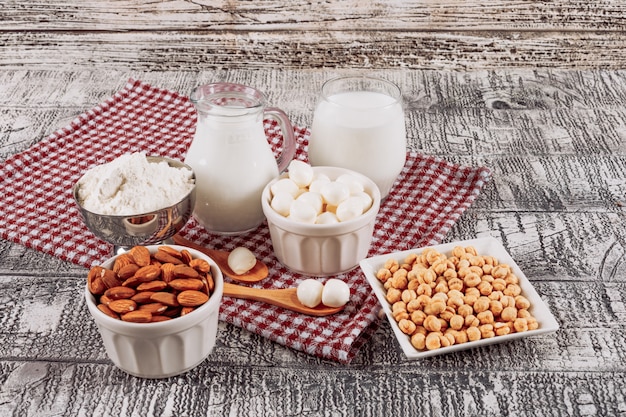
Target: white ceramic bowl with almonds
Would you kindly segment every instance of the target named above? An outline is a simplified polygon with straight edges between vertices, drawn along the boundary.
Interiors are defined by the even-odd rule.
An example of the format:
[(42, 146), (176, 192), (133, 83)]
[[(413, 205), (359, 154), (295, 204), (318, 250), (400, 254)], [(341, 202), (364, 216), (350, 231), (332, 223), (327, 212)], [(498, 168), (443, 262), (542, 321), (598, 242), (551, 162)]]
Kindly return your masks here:
[[(131, 309), (138, 314), (135, 319), (145, 321), (141, 313), (137, 313), (144, 304), (151, 304), (146, 308), (153, 311), (154, 316), (165, 315), (173, 316), (165, 321), (147, 322), (130, 322), (111, 317), (99, 309), (98, 305), (105, 303), (112, 307), (112, 297), (103, 301), (101, 295), (94, 296), (91, 292), (102, 293), (105, 289), (117, 293), (123, 293), (123, 287), (129, 288), (137, 294), (141, 292), (159, 292), (158, 288), (147, 288), (151, 286), (156, 287), (157, 281), (168, 280), (171, 284), (176, 277), (161, 275), (154, 279), (145, 282), (146, 291), (140, 291), (139, 284), (125, 281), (132, 280), (143, 273), (126, 272), (124, 276), (113, 276), (107, 271), (107, 283), (102, 288), (102, 283), (90, 275), (85, 291), (85, 295), (87, 306), (100, 332), (107, 354), (116, 366), (132, 375), (145, 378), (163, 378), (181, 374), (190, 370), (200, 364), (213, 350), (216, 339), (218, 323), (218, 316), (223, 290), (223, 278), (220, 270), (212, 259), (200, 252), (193, 249), (175, 245), (154, 245), (146, 247), (153, 258), (161, 246), (181, 252), (186, 251), (185, 255), (204, 262), (205, 268), (208, 263), (212, 280), (211, 290), (208, 283), (203, 290), (198, 284), (199, 292), (209, 292), (207, 300), (199, 306), (186, 308), (184, 315), (180, 315), (183, 307), (179, 307), (177, 313), (175, 305), (168, 308), (159, 307), (157, 302), (139, 300), (139, 296), (135, 297), (138, 301), (136, 306)], [(129, 255), (125, 253), (112, 257), (99, 266), (113, 272), (116, 261), (119, 257)], [(180, 295), (187, 287), (179, 287), (177, 291), (169, 287), (161, 291)], [(199, 294), (191, 291), (190, 295), (202, 298)], [(181, 285), (190, 285), (181, 280)], [(204, 274), (197, 279), (203, 281)], [(104, 274), (98, 269), (98, 275)]]
[(284, 174), (270, 182), (265, 188), (262, 195), (262, 207), (268, 222), (274, 252), (278, 260), (289, 269), (302, 274), (312, 276), (331, 276), (347, 272), (358, 266), (359, 262), (366, 257), (371, 244), (376, 217), (379, 211), (381, 198), (379, 189), (370, 178), (345, 168), (313, 166), (314, 177), (322, 175), (333, 181), (344, 175), (349, 175), (357, 179), (371, 199), (370, 205), (359, 215), (349, 220), (330, 224), (311, 224), (298, 221), (277, 212), (272, 206), (272, 185), (289, 175)]

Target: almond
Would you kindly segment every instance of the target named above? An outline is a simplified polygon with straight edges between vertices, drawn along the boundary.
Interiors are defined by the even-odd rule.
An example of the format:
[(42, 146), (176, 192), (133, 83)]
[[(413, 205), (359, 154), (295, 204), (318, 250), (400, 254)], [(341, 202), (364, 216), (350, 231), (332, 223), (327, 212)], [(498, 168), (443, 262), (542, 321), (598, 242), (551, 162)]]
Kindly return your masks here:
[(154, 258), (163, 263), (171, 263), (175, 265), (178, 265), (183, 263), (180, 259), (163, 250), (159, 249), (154, 255)]
[(135, 288), (143, 282), (138, 278), (134, 276), (129, 278), (122, 283), (122, 286)]
[(183, 316), (188, 314), (195, 310), (195, 308), (193, 307), (183, 307), (181, 310), (180, 315)]
[(187, 265), (182, 264), (184, 265), (177, 265), (174, 267), (174, 271), (173, 271), (176, 278), (197, 278), (199, 277), (199, 273), (193, 268)]
[(135, 264), (129, 264), (122, 267), (121, 267), (117, 273), (118, 277), (122, 280), (125, 280), (133, 276), (139, 269), (139, 265)]
[(147, 323), (151, 322), (152, 315), (149, 311), (145, 311), (135, 310), (137, 311), (132, 311), (122, 315), (121, 318), (124, 321), (138, 323)]
[(121, 268), (130, 264), (135, 264), (134, 260), (127, 254), (129, 253), (125, 253), (120, 255), (116, 258), (116, 259), (114, 263), (113, 270), (116, 274), (117, 273), (119, 272)]
[[(135, 294), (132, 298), (131, 296), (131, 300), (135, 301), (137, 304), (141, 304), (150, 303), (151, 301), (150, 297), (155, 293), (152, 291), (142, 291)], [(101, 298), (101, 303), (102, 301), (102, 296)]]
[(100, 303), (107, 305), (113, 300), (108, 297), (107, 296), (103, 294), (104, 295), (100, 296)]
[(126, 299), (130, 299), (132, 297), (136, 294), (136, 290), (129, 287), (119, 286), (110, 288), (105, 291), (104, 295), (112, 300)]
[(176, 295), (175, 295), (171, 293), (160, 291), (162, 292), (155, 292), (150, 298), (150, 300), (154, 302), (158, 302), (166, 305), (169, 306), (175, 307), (179, 305)]
[(137, 271), (133, 277), (141, 281), (142, 282), (146, 282), (154, 280), (160, 277), (161, 273), (161, 268), (156, 265), (149, 265), (142, 267)]
[(161, 291), (165, 289), (169, 285), (165, 282), (160, 280), (155, 280), (153, 281), (145, 282), (139, 285), (137, 288), (138, 291), (153, 291), (151, 292)]
[(139, 311), (148, 311), (152, 314), (158, 314), (163, 312), (167, 310), (168, 306), (158, 302), (152, 302), (154, 303), (150, 303), (139, 305), (138, 308)]
[(189, 264), (193, 258), (193, 257), (189, 251), (185, 249), (184, 249), (182, 250), (181, 251), (181, 258), (185, 264)]
[(209, 272), (203, 280), (202, 280), (205, 285), (205, 292), (210, 295), (213, 291), (215, 286), (214, 281), (211, 274)]
[(119, 315), (112, 310), (105, 304), (99, 304), (97, 307), (99, 310), (108, 316), (115, 319), (120, 319)]
[(87, 280), (88, 282), (88, 287), (90, 292), (95, 295), (100, 295), (104, 293), (107, 288), (102, 279), (101, 276), (103, 268), (99, 266), (94, 266), (96, 267), (91, 268), (88, 274)]
[(202, 259), (194, 259), (189, 262), (189, 266), (200, 272), (204, 273), (208, 273), (211, 269), (210, 265), (206, 260)]
[(149, 251), (146, 247), (142, 246), (133, 246), (128, 253), (132, 258), (135, 262), (135, 263), (141, 267), (144, 267), (151, 264), (151, 255)]
[(111, 301), (108, 305), (110, 309), (117, 313), (122, 314), (132, 311), (136, 310), (137, 305), (136, 302), (128, 299), (122, 299), (116, 300)]
[(169, 286), (174, 289), (179, 291), (192, 290), (200, 290), (205, 286), (201, 280), (192, 278), (178, 278), (169, 282)]
[(108, 288), (112, 288), (121, 285), (121, 281), (120, 281), (115, 273), (111, 270), (103, 268), (102, 273), (102, 280), (106, 287)]
[(172, 320), (172, 318), (167, 316), (161, 315), (152, 315), (151, 323), (152, 322), (160, 322), (165, 321)]
[(168, 283), (175, 278), (174, 275), (174, 271), (175, 265), (171, 263), (166, 263), (161, 265), (161, 275), (164, 282)]
[(178, 293), (177, 300), (180, 305), (184, 307), (195, 307), (203, 304), (208, 301), (209, 298), (207, 294), (196, 290), (188, 290)]

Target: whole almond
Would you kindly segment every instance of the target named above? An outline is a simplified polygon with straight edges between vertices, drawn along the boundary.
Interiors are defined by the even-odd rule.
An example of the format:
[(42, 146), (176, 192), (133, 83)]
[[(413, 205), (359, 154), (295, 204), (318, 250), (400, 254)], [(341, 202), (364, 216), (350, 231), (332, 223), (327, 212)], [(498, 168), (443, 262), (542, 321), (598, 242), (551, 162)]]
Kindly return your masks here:
[(161, 246), (160, 246), (158, 250), (163, 251), (179, 259), (182, 259), (182, 255), (181, 252), (176, 249), (173, 248), (173, 247), (165, 245)]
[(108, 316), (115, 319), (120, 319), (119, 315), (112, 310), (105, 304), (101, 304), (103, 303), (99, 304), (98, 304), (97, 308), (102, 312)]
[[(131, 296), (131, 300), (135, 301), (138, 304), (143, 304), (152, 302), (150, 298), (154, 293), (153, 291), (143, 291), (136, 293), (132, 298)], [(101, 300), (102, 302), (102, 297)]]
[(165, 321), (172, 320), (172, 318), (164, 315), (152, 315), (151, 323), (152, 322), (160, 322)]
[(197, 278), (199, 277), (199, 273), (193, 268), (187, 265), (182, 264), (184, 265), (177, 265), (174, 267), (174, 271), (173, 271), (176, 278)]
[(185, 264), (189, 264), (193, 258), (193, 257), (189, 251), (185, 249), (184, 249), (182, 250), (181, 251), (181, 258)]
[(142, 304), (138, 306), (138, 310), (143, 311), (148, 311), (152, 314), (159, 314), (167, 310), (168, 306), (158, 302), (151, 302), (153, 303)]
[(168, 283), (175, 278), (174, 275), (174, 271), (175, 265), (171, 263), (165, 263), (161, 265), (161, 276), (163, 281), (167, 283)]
[(118, 272), (117, 273), (118, 277), (122, 280), (125, 280), (133, 276), (139, 269), (139, 265), (135, 264), (129, 264), (120, 268)]
[(175, 307), (179, 305), (176, 295), (175, 295), (171, 293), (160, 291), (162, 292), (156, 292), (150, 297), (151, 301), (156, 302), (158, 302), (166, 305), (169, 306)]
[(101, 277), (101, 273), (103, 268), (97, 266), (92, 268), (89, 272), (88, 277), (88, 287), (90, 292), (95, 295), (100, 295), (104, 293), (107, 288), (103, 281)]
[(132, 258), (135, 262), (135, 263), (141, 267), (145, 266), (150, 265), (151, 261), (151, 255), (149, 251), (146, 247), (142, 246), (133, 246), (128, 253)]
[(154, 258), (163, 263), (171, 263), (175, 265), (178, 265), (184, 263), (181, 259), (176, 257), (165, 251), (161, 249), (160, 249), (154, 254)]
[(168, 285), (165, 281), (159, 280), (155, 280), (153, 281), (145, 282), (139, 285), (137, 288), (138, 291), (153, 291), (151, 292), (161, 291), (165, 289)]
[(209, 298), (207, 294), (196, 290), (187, 290), (182, 292), (177, 295), (177, 299), (179, 304), (184, 307), (195, 307), (203, 304), (208, 301)]
[(194, 259), (189, 262), (189, 266), (200, 272), (205, 273), (209, 273), (211, 268), (210, 265), (206, 260), (202, 259)]
[(123, 267), (128, 265), (131, 264), (135, 264), (134, 260), (127, 254), (129, 253), (124, 253), (120, 255), (116, 258), (116, 259), (113, 266), (113, 271), (117, 274)]
[(183, 316), (188, 314), (195, 310), (195, 308), (193, 307), (183, 307), (181, 310), (180, 315)]
[(192, 278), (178, 278), (169, 282), (169, 286), (174, 289), (179, 291), (192, 290), (200, 290), (205, 286), (201, 280)]
[(202, 280), (205, 285), (205, 291), (207, 294), (211, 294), (213, 292), (215, 285), (212, 275), (209, 272)]
[(140, 279), (134, 276), (125, 280), (122, 284), (122, 286), (134, 288), (144, 282)]
[(108, 297), (104, 294), (100, 296), (100, 303), (103, 304), (107, 305), (113, 300)]
[(105, 291), (104, 295), (108, 297), (112, 300), (126, 299), (130, 299), (132, 297), (136, 294), (136, 290), (129, 287), (120, 286), (110, 288)]
[(146, 282), (154, 280), (160, 277), (161, 273), (161, 268), (156, 265), (149, 265), (142, 267), (137, 271), (133, 277), (141, 281), (142, 282)]
[(118, 279), (117, 275), (111, 270), (104, 268), (103, 267), (102, 274), (102, 280), (106, 287), (108, 288), (112, 288), (118, 286), (120, 286), (122, 282)]
[(138, 323), (147, 323), (151, 322), (152, 314), (148, 311), (135, 310), (137, 311), (132, 311), (124, 314), (120, 317), (124, 321)]
[(116, 300), (111, 301), (108, 305), (110, 309), (120, 314), (123, 314), (132, 311), (136, 310), (137, 305), (136, 302), (128, 299), (122, 299)]

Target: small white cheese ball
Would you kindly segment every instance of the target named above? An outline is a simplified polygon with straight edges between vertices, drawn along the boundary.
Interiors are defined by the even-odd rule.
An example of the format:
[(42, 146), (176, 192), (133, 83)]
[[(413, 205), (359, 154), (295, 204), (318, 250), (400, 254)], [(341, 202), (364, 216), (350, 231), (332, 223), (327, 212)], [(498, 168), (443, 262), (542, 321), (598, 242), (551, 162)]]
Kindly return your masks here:
[(292, 180), (288, 178), (282, 178), (273, 184), (270, 188), (272, 195), (275, 195), (282, 191), (282, 192), (286, 192), (290, 193), (294, 197), (299, 193), (300, 187)]
[(238, 275), (241, 275), (251, 270), (255, 265), (257, 260), (254, 254), (248, 249), (244, 247), (238, 247), (231, 251), (227, 260), (228, 265), (233, 272)]
[(337, 218), (342, 222), (344, 222), (355, 218), (363, 214), (363, 203), (361, 198), (357, 197), (349, 197), (349, 198), (340, 203), (337, 207), (336, 214)]
[(313, 168), (308, 164), (302, 161), (298, 160), (292, 160), (289, 165), (288, 170), (288, 174), (289, 178), (293, 181), (300, 187), (306, 187), (310, 184), (313, 179), (314, 175)]
[(363, 206), (363, 212), (366, 212), (372, 206), (373, 202), (373, 198), (367, 192), (363, 191), (352, 195), (351, 197), (359, 198), (362, 200)]
[(291, 204), (294, 202), (294, 197), (288, 192), (284, 191), (280, 191), (274, 195), (271, 201), (270, 205), (276, 212), (285, 217), (289, 216)]
[(348, 198), (350, 195), (350, 190), (347, 184), (332, 181), (327, 184), (323, 185), (321, 191), (322, 196), (327, 204), (333, 205), (337, 205)]
[(299, 284), (297, 288), (297, 297), (300, 302), (304, 305), (311, 308), (315, 308), (321, 303), (322, 299), (322, 294), (324, 286), (322, 283), (314, 279), (306, 279)]
[(349, 287), (345, 282), (338, 279), (332, 279), (328, 280), (324, 285), (322, 293), (322, 303), (329, 307), (341, 307), (348, 303), (350, 298), (350, 291)]
[(310, 205), (316, 210), (316, 214), (321, 214), (323, 207), (323, 199), (321, 194), (314, 192), (305, 192), (299, 195), (296, 200), (304, 202)]
[(350, 194), (355, 194), (364, 191), (364, 186), (358, 178), (351, 174), (341, 174), (335, 181), (346, 184), (350, 189)]
[(309, 191), (314, 192), (320, 193), (321, 195), (321, 190), (322, 186), (332, 181), (325, 175), (313, 179), (309, 186)]
[(326, 212), (321, 213), (317, 218), (315, 223), (318, 224), (334, 224), (339, 223), (339, 219), (337, 217), (333, 212), (326, 211)]
[(296, 199), (292, 204), (290, 208), (290, 212), (289, 216), (292, 220), (311, 224), (315, 223), (318, 214), (315, 208), (306, 202), (302, 201)]

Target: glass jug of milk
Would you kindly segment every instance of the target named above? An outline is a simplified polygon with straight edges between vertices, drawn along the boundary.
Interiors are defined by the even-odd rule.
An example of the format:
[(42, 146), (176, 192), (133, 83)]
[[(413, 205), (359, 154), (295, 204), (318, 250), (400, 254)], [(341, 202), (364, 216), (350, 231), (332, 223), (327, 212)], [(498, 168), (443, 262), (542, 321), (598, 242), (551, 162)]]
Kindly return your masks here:
[(348, 76), (329, 80), (322, 87), (321, 94), (314, 115), (309, 142), (308, 155), (311, 165), (335, 166), (351, 169), (369, 177), (376, 183), (383, 199), (387, 196), (406, 161), (406, 130), (400, 90), (394, 83), (381, 79), (363, 76)]
[[(196, 109), (197, 115), (196, 131), (184, 162), (194, 169), (196, 180), (196, 199), (193, 216), (207, 231), (222, 234), (239, 234), (252, 230), (261, 224), (264, 219), (261, 203), (261, 196), (264, 186), (286, 168), (295, 155), (295, 142), (293, 128), (286, 114), (280, 109), (266, 106), (266, 100), (263, 94), (252, 87), (230, 83), (216, 83), (199, 86), (193, 91), (190, 98)], [(280, 126), (283, 136), (282, 153), (277, 159), (266, 137), (264, 126), (264, 119), (276, 120)]]

